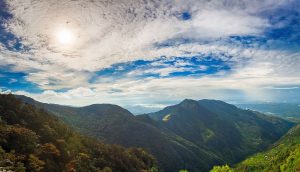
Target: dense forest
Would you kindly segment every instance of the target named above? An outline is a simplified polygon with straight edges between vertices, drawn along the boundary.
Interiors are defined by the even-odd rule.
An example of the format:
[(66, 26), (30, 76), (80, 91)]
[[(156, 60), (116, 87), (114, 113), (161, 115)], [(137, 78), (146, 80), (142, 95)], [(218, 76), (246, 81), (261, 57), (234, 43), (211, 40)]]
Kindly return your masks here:
[(296, 172), (300, 171), (300, 125), (298, 125), (293, 128), (284, 136), (277, 142), (268, 150), (257, 154), (248, 158), (240, 163), (231, 168), (227, 165), (214, 167), (210, 172), (242, 172), (240, 171), (247, 172)]
[[(125, 109), (115, 105), (104, 104), (100, 105), (94, 105), (78, 108), (41, 103), (29, 98), (18, 96), (22, 101), (14, 96), (15, 95), (0, 95), (0, 170), (10, 170), (18, 172), (32, 171), (37, 172), (54, 172), (58, 171), (73, 172), (144, 172), (171, 171), (209, 171), (210, 165), (213, 172), (258, 172), (263, 171), (268, 172), (295, 171), (300, 170), (300, 125), (294, 127), (268, 150), (250, 157), (235, 165), (233, 162), (252, 152), (258, 152), (274, 142), (295, 124), (278, 118), (264, 115), (253, 111), (240, 109), (234, 106), (220, 101), (206, 100), (197, 101), (191, 100), (185, 100), (178, 105), (170, 106), (155, 113), (135, 116)], [(78, 133), (64, 123), (61, 119), (70, 124), (83, 133), (90, 135), (86, 136)], [(108, 143), (117, 143), (129, 147), (142, 147), (146, 149), (138, 148), (126, 148)], [(223, 164), (228, 162), (232, 165), (214, 166), (212, 169), (213, 164)], [(93, 136), (100, 138), (107, 143), (98, 140), (89, 136)], [(153, 153), (158, 158), (158, 162), (149, 152)], [(187, 165), (181, 165), (180, 158)], [(174, 165), (173, 169), (168, 167)]]
[(24, 103), (17, 99), (12, 95), (0, 95), (0, 171), (10, 170), (18, 172), (38, 172), (42, 171), (49, 172), (57, 172), (61, 171), (72, 172), (92, 172), (96, 171), (101, 172), (139, 172), (143, 171), (148, 172), (152, 172), (157, 171), (155, 158), (149, 154), (144, 150), (140, 148), (126, 148), (116, 145), (104, 144), (98, 140), (84, 136), (73, 131), (73, 129), (66, 125), (55, 116), (43, 110), (38, 109), (31, 105)]
[(102, 139), (106, 143), (122, 145), (126, 147), (141, 147), (147, 150), (156, 157), (159, 166), (166, 172), (173, 172), (181, 169), (185, 169), (189, 171), (204, 172), (208, 171), (215, 165), (227, 163), (231, 165), (240, 162), (248, 156), (264, 150), (287, 132), (294, 124), (282, 119), (249, 110), (240, 109), (234, 106), (221, 101), (211, 100), (202, 100), (198, 101), (187, 99), (176, 105), (166, 107), (160, 111), (154, 113), (135, 116), (127, 110), (117, 105), (105, 104), (98, 104), (82, 107), (73, 107), (41, 103), (27, 97), (18, 96), (24, 101), (51, 112), (67, 123), (75, 128), (82, 133), (91, 136)]

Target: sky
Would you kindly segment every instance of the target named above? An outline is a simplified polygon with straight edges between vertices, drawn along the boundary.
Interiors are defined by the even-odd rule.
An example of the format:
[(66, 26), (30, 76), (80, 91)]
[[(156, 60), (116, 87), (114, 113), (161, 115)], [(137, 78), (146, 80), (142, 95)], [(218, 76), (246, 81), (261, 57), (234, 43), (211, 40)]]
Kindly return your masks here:
[(81, 106), (98, 103), (108, 103), (117, 104), (130, 109), (143, 112), (159, 109), (171, 104), (177, 103), (186, 98), (195, 99), (219, 99), (231, 103), (268, 102), (300, 102), (300, 0), (133, 0), (0, 0), (0, 92), (26, 95), (42, 102), (77, 106)]

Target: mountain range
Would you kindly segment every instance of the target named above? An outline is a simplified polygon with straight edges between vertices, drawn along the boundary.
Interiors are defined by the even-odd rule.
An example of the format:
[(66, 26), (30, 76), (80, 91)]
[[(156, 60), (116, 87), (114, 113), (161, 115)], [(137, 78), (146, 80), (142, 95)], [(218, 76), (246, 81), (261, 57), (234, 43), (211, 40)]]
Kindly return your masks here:
[(202, 100), (198, 101), (194, 100), (186, 99), (177, 105), (169, 106), (157, 112), (135, 116), (127, 110), (117, 105), (105, 104), (98, 104), (82, 107), (72, 107), (38, 102), (30, 98), (22, 96), (17, 96), (25, 102), (52, 113), (83, 134), (98, 138), (109, 144), (118, 144), (127, 147), (140, 147), (150, 152), (157, 160), (161, 171), (170, 172), (178, 171), (183, 168), (192, 171), (203, 172), (208, 171), (215, 165), (228, 164), (232, 165), (244, 159), (248, 156), (258, 152), (264, 150), (286, 133), (295, 123), (290, 122), (277, 117), (266, 115), (250, 110), (240, 109), (233, 105), (221, 101), (213, 100)]
[(255, 104), (237, 104), (237, 106), (242, 108), (245, 109), (250, 109), (262, 112), (263, 113), (274, 115), (287, 119), (293, 121), (299, 122), (300, 120), (300, 105), (295, 103), (257, 103)]

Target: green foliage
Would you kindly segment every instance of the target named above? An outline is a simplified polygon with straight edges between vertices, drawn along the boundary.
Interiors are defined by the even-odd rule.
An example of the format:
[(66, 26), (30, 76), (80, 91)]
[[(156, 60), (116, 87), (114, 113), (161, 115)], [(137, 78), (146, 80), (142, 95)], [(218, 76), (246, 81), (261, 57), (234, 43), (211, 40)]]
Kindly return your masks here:
[(293, 172), (300, 171), (300, 125), (298, 125), (293, 128), (283, 137), (279, 141), (275, 143), (273, 147), (266, 151), (261, 153), (257, 153), (257, 154), (245, 160), (238, 164), (232, 169), (228, 166), (215, 166), (210, 172), (226, 172), (226, 170), (229, 172), (234, 172), (232, 171), (239, 172), (239, 171), (248, 172)]
[[(232, 164), (240, 161), (249, 155), (250, 155), (267, 148), (269, 145), (277, 140), (289, 130), (294, 124), (276, 117), (272, 117), (256, 112), (240, 109), (234, 106), (221, 101), (209, 100), (203, 100), (197, 101), (187, 99), (177, 105), (171, 106), (157, 112), (148, 115), (159, 122), (163, 121), (166, 114), (172, 114), (172, 120), (163, 123), (164, 126), (179, 136), (177, 138), (183, 138), (198, 147), (203, 148), (209, 154), (207, 155), (196, 154), (202, 156), (198, 161), (211, 165), (211, 169), (213, 164), (228, 163)], [(215, 161), (211, 163), (208, 159), (214, 159)], [(196, 166), (187, 166), (189, 169)], [(201, 171), (196, 169), (190, 169), (194, 171)], [(194, 162), (192, 160), (188, 162)]]
[(234, 171), (255, 172), (270, 172), (268, 171), (277, 172), (293, 172), (300, 171), (300, 125), (293, 128), (283, 137), (271, 148), (267, 151), (257, 154), (245, 160), (237, 165), (234, 169)]
[[(53, 113), (70, 125), (82, 133), (102, 139), (109, 143), (121, 144), (127, 147), (141, 147), (149, 151), (156, 157), (161, 168), (165, 171), (178, 171), (183, 168), (187, 168), (190, 171), (208, 171), (216, 164), (221, 164), (228, 163), (232, 164), (240, 161), (250, 155), (267, 148), (271, 144), (277, 140), (292, 127), (293, 124), (284, 120), (254, 112), (240, 109), (234, 106), (220, 101), (208, 100), (195, 101), (193, 100), (185, 100), (180, 104), (168, 107), (158, 112), (144, 115), (134, 116), (128, 111), (118, 106), (106, 104), (94, 105), (79, 108), (49, 104), (44, 104), (25, 97), (22, 98), (28, 102)], [(71, 136), (68, 141), (75, 143), (67, 145), (69, 149), (77, 149), (82, 147), (82, 142), (71, 141), (76, 138)], [(51, 124), (49, 124), (50, 128), (44, 126), (46, 133), (52, 133)]]
[(102, 172), (113, 172), (111, 168), (107, 167), (106, 167), (101, 170), (99, 171)]
[(64, 171), (69, 172), (73, 171), (80, 172), (92, 172), (96, 171), (109, 172), (133, 172), (148, 171), (156, 166), (155, 159), (143, 149), (126, 149), (120, 146), (105, 144), (96, 139), (85, 137), (75, 132), (56, 117), (42, 110), (38, 109), (31, 105), (25, 104), (18, 100), (12, 95), (0, 95), (0, 115), (1, 119), (0, 126), (0, 167), (4, 170), (10, 170), (18, 172), (32, 171), (33, 172), (51, 172)]
[(224, 165), (222, 166), (214, 166), (212, 170), (209, 172), (233, 172), (233, 171), (228, 165)]
[(25, 158), (23, 155), (16, 155), (14, 151), (10, 152), (5, 152), (5, 151), (0, 145), (0, 166), (2, 171), (7, 170), (7, 171), (10, 170), (17, 172), (25, 172), (26, 168), (25, 169), (24, 164), (23, 162)]
[(39, 159), (39, 158), (32, 154), (30, 154), (28, 158), (28, 170), (29, 170), (33, 172), (39, 172), (43, 171), (45, 164), (45, 162)]
[(181, 170), (178, 172), (188, 172), (188, 170)]
[(2, 138), (0, 142), (2, 146), (3, 147), (7, 150), (11, 151), (12, 150), (22, 153), (32, 152), (37, 148), (38, 136), (35, 132), (26, 128), (18, 126), (11, 126), (7, 125), (6, 127), (1, 127), (0, 130), (0, 134), (1, 138)]
[(153, 167), (148, 171), (151, 172), (159, 172), (158, 168), (157, 167)]

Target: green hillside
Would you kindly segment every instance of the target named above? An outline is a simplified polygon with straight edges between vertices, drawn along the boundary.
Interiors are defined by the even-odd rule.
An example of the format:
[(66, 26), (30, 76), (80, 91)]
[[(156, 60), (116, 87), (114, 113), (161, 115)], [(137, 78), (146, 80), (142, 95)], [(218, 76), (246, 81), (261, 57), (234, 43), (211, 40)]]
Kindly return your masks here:
[(284, 136), (277, 142), (268, 150), (250, 157), (238, 164), (234, 168), (224, 167), (226, 166), (220, 167), (216, 167), (210, 172), (222, 172), (226, 171), (225, 169), (230, 170), (234, 172), (241, 172), (239, 171), (248, 172), (271, 172), (269, 171), (276, 172), (296, 172), (300, 171), (300, 125), (298, 125), (293, 128)]
[(0, 95), (0, 171), (9, 170), (20, 172), (30, 171), (31, 172), (56, 172), (60, 171), (94, 172), (94, 171), (105, 172), (113, 171), (120, 172), (132, 172), (148, 171), (155, 166), (155, 162), (154, 158), (142, 149), (133, 148), (127, 149), (120, 146), (105, 144), (97, 140), (83, 136), (75, 132), (56, 117), (42, 110), (40, 110), (31, 105), (25, 104), (18, 100), (12, 95)]
[(59, 117), (82, 133), (99, 138), (108, 143), (120, 144), (127, 147), (141, 147), (147, 150), (157, 158), (159, 166), (166, 172), (174, 172), (186, 167), (195, 171), (207, 171), (214, 165), (224, 163), (219, 157), (205, 147), (201, 146), (197, 146), (193, 143), (177, 135), (169, 130), (163, 125), (152, 119), (146, 115), (135, 116), (128, 111), (116, 105), (104, 104), (92, 105), (79, 108), (41, 103), (27, 97), (19, 96), (22, 100), (35, 105), (41, 108), (47, 109)]
[[(269, 116), (256, 112), (240, 109), (234, 106), (221, 101), (209, 100), (202, 100), (198, 101), (192, 100), (185, 100), (179, 104), (168, 107), (158, 112), (149, 114), (154, 119), (164, 124), (167, 128), (183, 138), (192, 142), (196, 145), (206, 146), (208, 150), (212, 150), (217, 155), (225, 162), (230, 163), (234, 163), (240, 161), (250, 154), (263, 150), (282, 136), (293, 124), (279, 118)], [(165, 120), (166, 116), (169, 117), (167, 121)]]
[(186, 100), (176, 105), (167, 107), (159, 112), (148, 114), (135, 116), (125, 109), (115, 105), (105, 104), (92, 105), (80, 108), (41, 103), (25, 97), (20, 97), (25, 101), (47, 110), (59, 117), (82, 133), (102, 139), (107, 143), (119, 144), (128, 147), (141, 147), (147, 150), (157, 158), (159, 166), (166, 172), (173, 172), (182, 169), (186, 169), (190, 171), (204, 172), (210, 170), (214, 165), (227, 163), (232, 164), (239, 162), (247, 156), (263, 150), (273, 143), (289, 130), (293, 124), (279, 118), (267, 116), (256, 112), (240, 109), (234, 106), (220, 101), (208, 100), (197, 101), (191, 100)]

